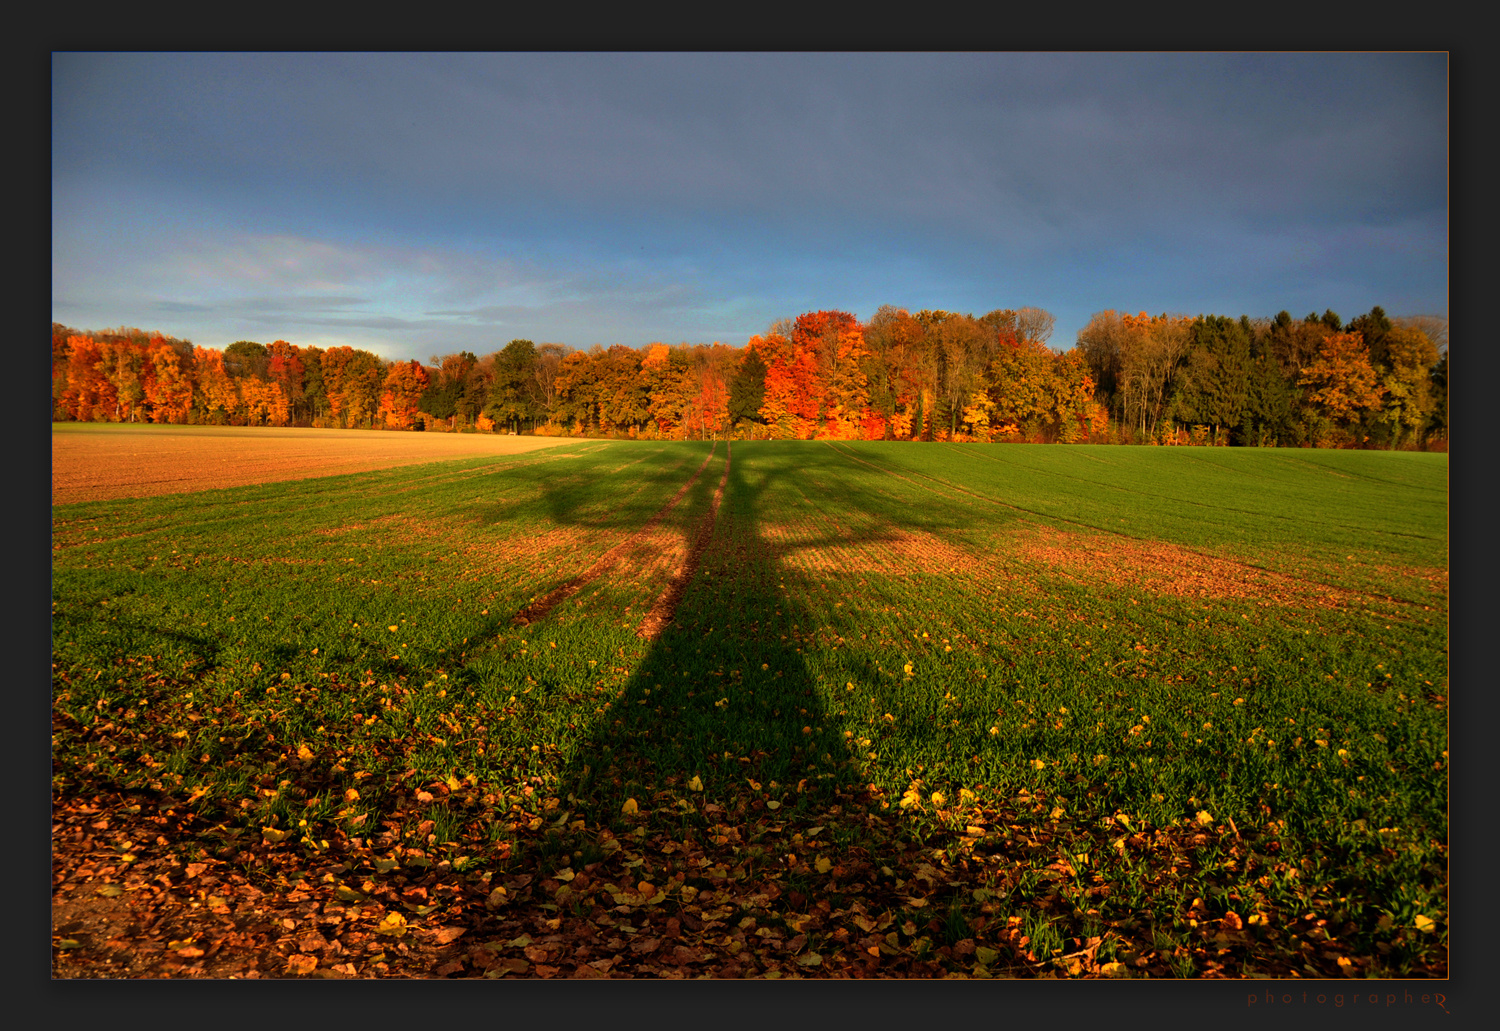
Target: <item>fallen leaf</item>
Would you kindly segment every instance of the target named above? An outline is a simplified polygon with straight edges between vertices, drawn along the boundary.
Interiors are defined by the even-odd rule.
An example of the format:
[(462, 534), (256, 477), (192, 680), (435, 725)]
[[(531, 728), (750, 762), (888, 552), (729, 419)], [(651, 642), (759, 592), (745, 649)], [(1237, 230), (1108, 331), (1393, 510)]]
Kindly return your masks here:
[(388, 913), (375, 928), (375, 933), (395, 937), (401, 937), (407, 932), (407, 920), (401, 913), (392, 911)]
[(316, 969), (318, 962), (316, 957), (303, 954), (292, 954), (287, 961), (287, 969), (292, 973), (298, 975), (306, 975), (311, 973)]

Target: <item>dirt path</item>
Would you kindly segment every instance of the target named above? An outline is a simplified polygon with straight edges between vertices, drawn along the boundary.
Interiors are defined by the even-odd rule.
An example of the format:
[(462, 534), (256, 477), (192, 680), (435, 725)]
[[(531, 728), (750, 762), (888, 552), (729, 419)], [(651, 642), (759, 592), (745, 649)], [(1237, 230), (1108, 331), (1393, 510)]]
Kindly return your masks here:
[[(586, 570), (531, 604), (513, 617), (512, 624), (523, 626), (540, 620), (559, 604), (576, 593), (583, 587), (603, 574), (647, 539), (666, 515), (678, 504), (713, 459), (717, 446), (716, 441), (704, 462), (679, 489), (674, 496), (641, 527), (610, 550)], [(716, 510), (718, 498), (716, 494), (714, 505)]]
[(717, 513), (726, 488), (732, 453), (731, 445), (726, 442), (726, 461), (724, 471), (711, 502), (709, 511), (700, 524), (691, 548), (666, 588), (643, 621), (637, 636), (654, 641), (671, 621), (682, 597), (695, 575), (703, 552), (709, 542), (715, 526)]

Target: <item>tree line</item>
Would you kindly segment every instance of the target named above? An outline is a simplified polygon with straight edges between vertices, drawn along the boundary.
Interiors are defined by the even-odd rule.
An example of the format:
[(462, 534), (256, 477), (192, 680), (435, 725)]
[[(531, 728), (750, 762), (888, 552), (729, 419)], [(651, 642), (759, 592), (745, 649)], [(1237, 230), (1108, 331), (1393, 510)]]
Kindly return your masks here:
[(60, 421), (116, 421), (563, 434), (663, 439), (720, 437), (1230, 444), (1261, 446), (1446, 447), (1447, 322), (1434, 318), (1389, 319), (1379, 306), (1346, 325), (1331, 311), (1297, 320), (1284, 311), (1272, 319), (1097, 313), (1066, 352), (1049, 347), (1054, 317), (1040, 308), (998, 309), (982, 315), (883, 306), (864, 324), (845, 311), (818, 311), (778, 321), (739, 348), (718, 344), (577, 349), (518, 338), (486, 357), (463, 351), (418, 361), (388, 362), (363, 349), (238, 341), (220, 350), (130, 328), (85, 333), (53, 323), (53, 419)]

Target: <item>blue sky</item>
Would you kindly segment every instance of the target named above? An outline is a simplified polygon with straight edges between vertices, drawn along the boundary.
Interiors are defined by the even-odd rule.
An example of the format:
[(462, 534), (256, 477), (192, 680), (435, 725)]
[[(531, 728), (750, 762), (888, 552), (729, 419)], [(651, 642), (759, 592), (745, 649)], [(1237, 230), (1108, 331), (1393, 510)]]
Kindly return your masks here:
[(1052, 346), (1067, 348), (1097, 310), (1299, 316), (1331, 307), (1347, 320), (1379, 303), (1391, 314), (1448, 314), (1448, 61), (1444, 54), (54, 54), (52, 65), (52, 315), (80, 330), (132, 325), (219, 348), (238, 339), (362, 347), (399, 361), (468, 349), (486, 355), (516, 337), (575, 346), (719, 341), (739, 347), (777, 318), (841, 308), (867, 320), (881, 304), (974, 312), (1032, 304), (1056, 315)]

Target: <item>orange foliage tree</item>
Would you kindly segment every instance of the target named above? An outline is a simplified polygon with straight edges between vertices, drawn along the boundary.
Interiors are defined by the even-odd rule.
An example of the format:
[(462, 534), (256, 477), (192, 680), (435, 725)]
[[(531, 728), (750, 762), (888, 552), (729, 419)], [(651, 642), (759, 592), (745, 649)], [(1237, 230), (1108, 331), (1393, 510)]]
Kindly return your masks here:
[(398, 429), (411, 429), (418, 417), (418, 404), (430, 381), (427, 371), (420, 363), (413, 360), (403, 363), (397, 362), (391, 366), (385, 378), (379, 411), (388, 427)]
[(1346, 428), (1365, 410), (1378, 408), (1385, 393), (1370, 362), (1362, 334), (1356, 332), (1326, 334), (1317, 357), (1308, 367), (1302, 369), (1298, 384), (1307, 390), (1306, 400), (1325, 421), (1341, 429)]
[(219, 349), (197, 347), (194, 351), (194, 361), (197, 383), (195, 406), (205, 422), (221, 424), (229, 422), (241, 406), (238, 384), (225, 370), (222, 353)]
[(151, 341), (149, 348), (149, 373), (143, 385), (146, 402), (151, 406), (153, 422), (182, 423), (187, 421), (194, 399), (193, 371), (181, 354), (162, 337), (156, 336)]

